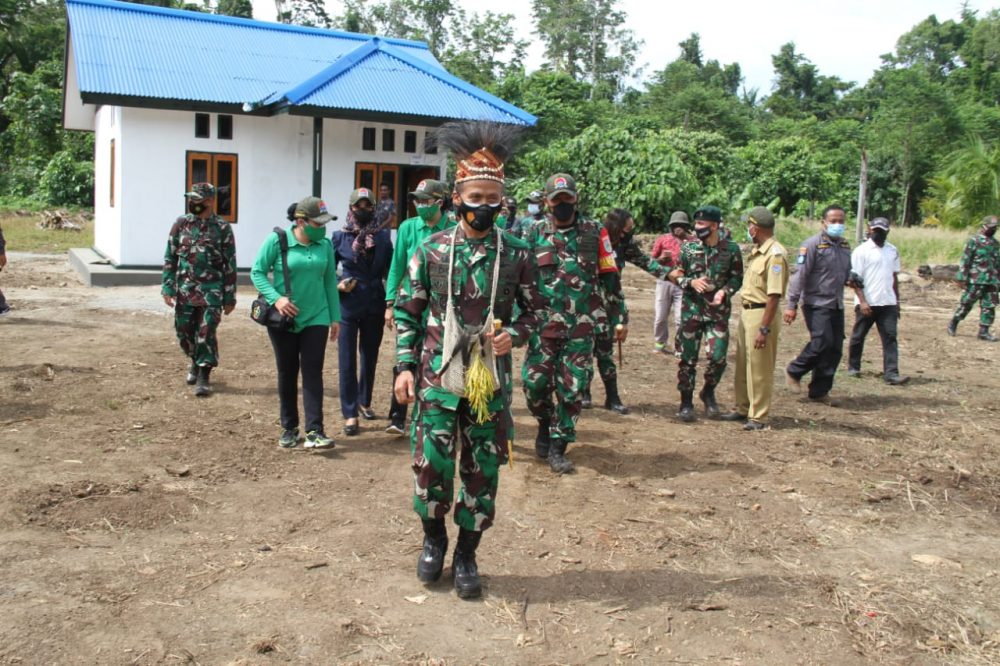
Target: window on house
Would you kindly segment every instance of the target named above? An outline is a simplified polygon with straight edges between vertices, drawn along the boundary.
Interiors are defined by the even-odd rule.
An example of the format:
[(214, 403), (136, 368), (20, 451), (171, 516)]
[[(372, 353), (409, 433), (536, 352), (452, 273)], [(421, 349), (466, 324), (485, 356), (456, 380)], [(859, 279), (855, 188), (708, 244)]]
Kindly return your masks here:
[(437, 149), (432, 140), (429, 132), (425, 132), (424, 137), (424, 153), (433, 155), (438, 153)]
[(202, 113), (195, 113), (195, 138), (210, 138), (210, 115)]
[(376, 150), (376, 130), (372, 127), (364, 127), (362, 133), (362, 149), (368, 151), (372, 151)]
[(187, 156), (186, 183), (186, 191), (190, 191), (192, 184), (200, 182), (209, 182), (215, 185), (217, 191), (215, 205), (216, 214), (231, 223), (237, 223), (238, 191), (238, 156), (234, 154), (220, 153), (207, 153), (188, 151)]
[(233, 116), (230, 115), (220, 114), (217, 119), (217, 139), (230, 140), (233, 138)]
[(405, 131), (404, 136), (404, 152), (409, 153), (417, 153), (417, 135), (416, 131)]
[(395, 151), (395, 130), (391, 129), (383, 129), (382, 134), (382, 151)]
[(111, 139), (110, 144), (110, 162), (109, 195), (110, 207), (115, 208), (115, 166), (116, 154), (115, 147), (116, 143), (115, 139)]

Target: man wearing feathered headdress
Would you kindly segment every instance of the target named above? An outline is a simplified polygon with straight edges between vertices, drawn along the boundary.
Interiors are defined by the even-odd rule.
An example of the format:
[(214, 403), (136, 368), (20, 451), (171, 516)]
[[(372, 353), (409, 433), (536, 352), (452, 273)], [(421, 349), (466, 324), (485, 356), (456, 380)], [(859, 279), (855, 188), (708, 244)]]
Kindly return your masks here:
[[(452, 201), (460, 224), (430, 236), (413, 254), (395, 300), (394, 313), (397, 329), (397, 378), (394, 389), (400, 403), (416, 403), (411, 433), (415, 490), (414, 507), (423, 522), (424, 542), (417, 568), (419, 580), (430, 583), (440, 578), (448, 542), (445, 520), (453, 504), (456, 449), (460, 449), (459, 472), (462, 483), (453, 513), (459, 532), (452, 566), (456, 590), (461, 598), (479, 597), (481, 590), (475, 555), (482, 532), (493, 523), (500, 466), (509, 458), (511, 347), (523, 345), (537, 322), (536, 311), (542, 307), (533, 259), (526, 244), (495, 226), (504, 192), (504, 163), (509, 159), (519, 128), (493, 123), (446, 123), (436, 134), (437, 145), (452, 152), (457, 168)], [(517, 320), (511, 320), (515, 300), (520, 308)]]

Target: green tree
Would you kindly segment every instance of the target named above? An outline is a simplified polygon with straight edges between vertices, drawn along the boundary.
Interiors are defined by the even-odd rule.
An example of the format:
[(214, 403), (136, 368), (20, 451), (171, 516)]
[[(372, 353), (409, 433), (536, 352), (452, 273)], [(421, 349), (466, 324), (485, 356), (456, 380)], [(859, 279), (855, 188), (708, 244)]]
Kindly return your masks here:
[(777, 198), (779, 202), (779, 207), (789, 213), (795, 211), (803, 215), (811, 202), (830, 200), (838, 188), (838, 175), (816, 150), (812, 142), (801, 137), (786, 137), (781, 139), (752, 141), (737, 149), (734, 168), (730, 175), (730, 191), (738, 193), (733, 200), (733, 208), (739, 210), (754, 203), (769, 202)]
[(250, 0), (219, 0), (216, 9), (217, 14), (246, 18), (253, 18), (253, 8)]
[(466, 17), (463, 12), (461, 39), (456, 39), (441, 57), (442, 63), (451, 73), (483, 89), (492, 90), (511, 73), (522, 70), (527, 43), (515, 37), (515, 20), (512, 14), (496, 14), (487, 10), (483, 15), (476, 13)]
[(946, 156), (942, 167), (929, 182), (929, 197), (921, 203), (925, 212), (947, 226), (958, 228), (975, 227), (985, 215), (996, 214), (1000, 207), (1000, 141), (989, 144), (978, 138)]
[(778, 54), (771, 57), (775, 73), (774, 90), (766, 102), (766, 107), (776, 115), (800, 117), (813, 114), (820, 119), (826, 119), (834, 115), (841, 94), (849, 90), (853, 85), (834, 76), (821, 75), (816, 67), (803, 55), (796, 52), (795, 44), (790, 42), (782, 45)]

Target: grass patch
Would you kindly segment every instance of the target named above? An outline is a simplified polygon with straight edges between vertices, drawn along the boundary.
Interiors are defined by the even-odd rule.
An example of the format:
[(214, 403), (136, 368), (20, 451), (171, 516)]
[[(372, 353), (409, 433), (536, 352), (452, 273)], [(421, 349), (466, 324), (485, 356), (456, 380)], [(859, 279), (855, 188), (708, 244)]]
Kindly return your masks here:
[[(25, 212), (25, 208), (16, 210), (0, 210), (0, 226), (3, 230), (9, 251), (49, 254), (65, 253), (72, 247), (91, 247), (94, 242), (94, 221), (80, 221), (83, 227), (82, 231), (39, 229), (37, 224), (41, 218), (39, 211), (30, 211), (30, 214), (18, 214)], [(69, 209), (74, 213), (80, 211)]]

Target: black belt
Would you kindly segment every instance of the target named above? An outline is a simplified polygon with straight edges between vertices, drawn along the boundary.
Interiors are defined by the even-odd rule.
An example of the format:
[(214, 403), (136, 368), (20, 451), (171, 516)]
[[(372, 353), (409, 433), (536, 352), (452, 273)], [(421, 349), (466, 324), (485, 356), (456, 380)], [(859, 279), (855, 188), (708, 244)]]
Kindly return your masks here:
[(766, 307), (766, 303), (761, 303), (743, 302), (741, 306), (745, 309), (757, 309)]

